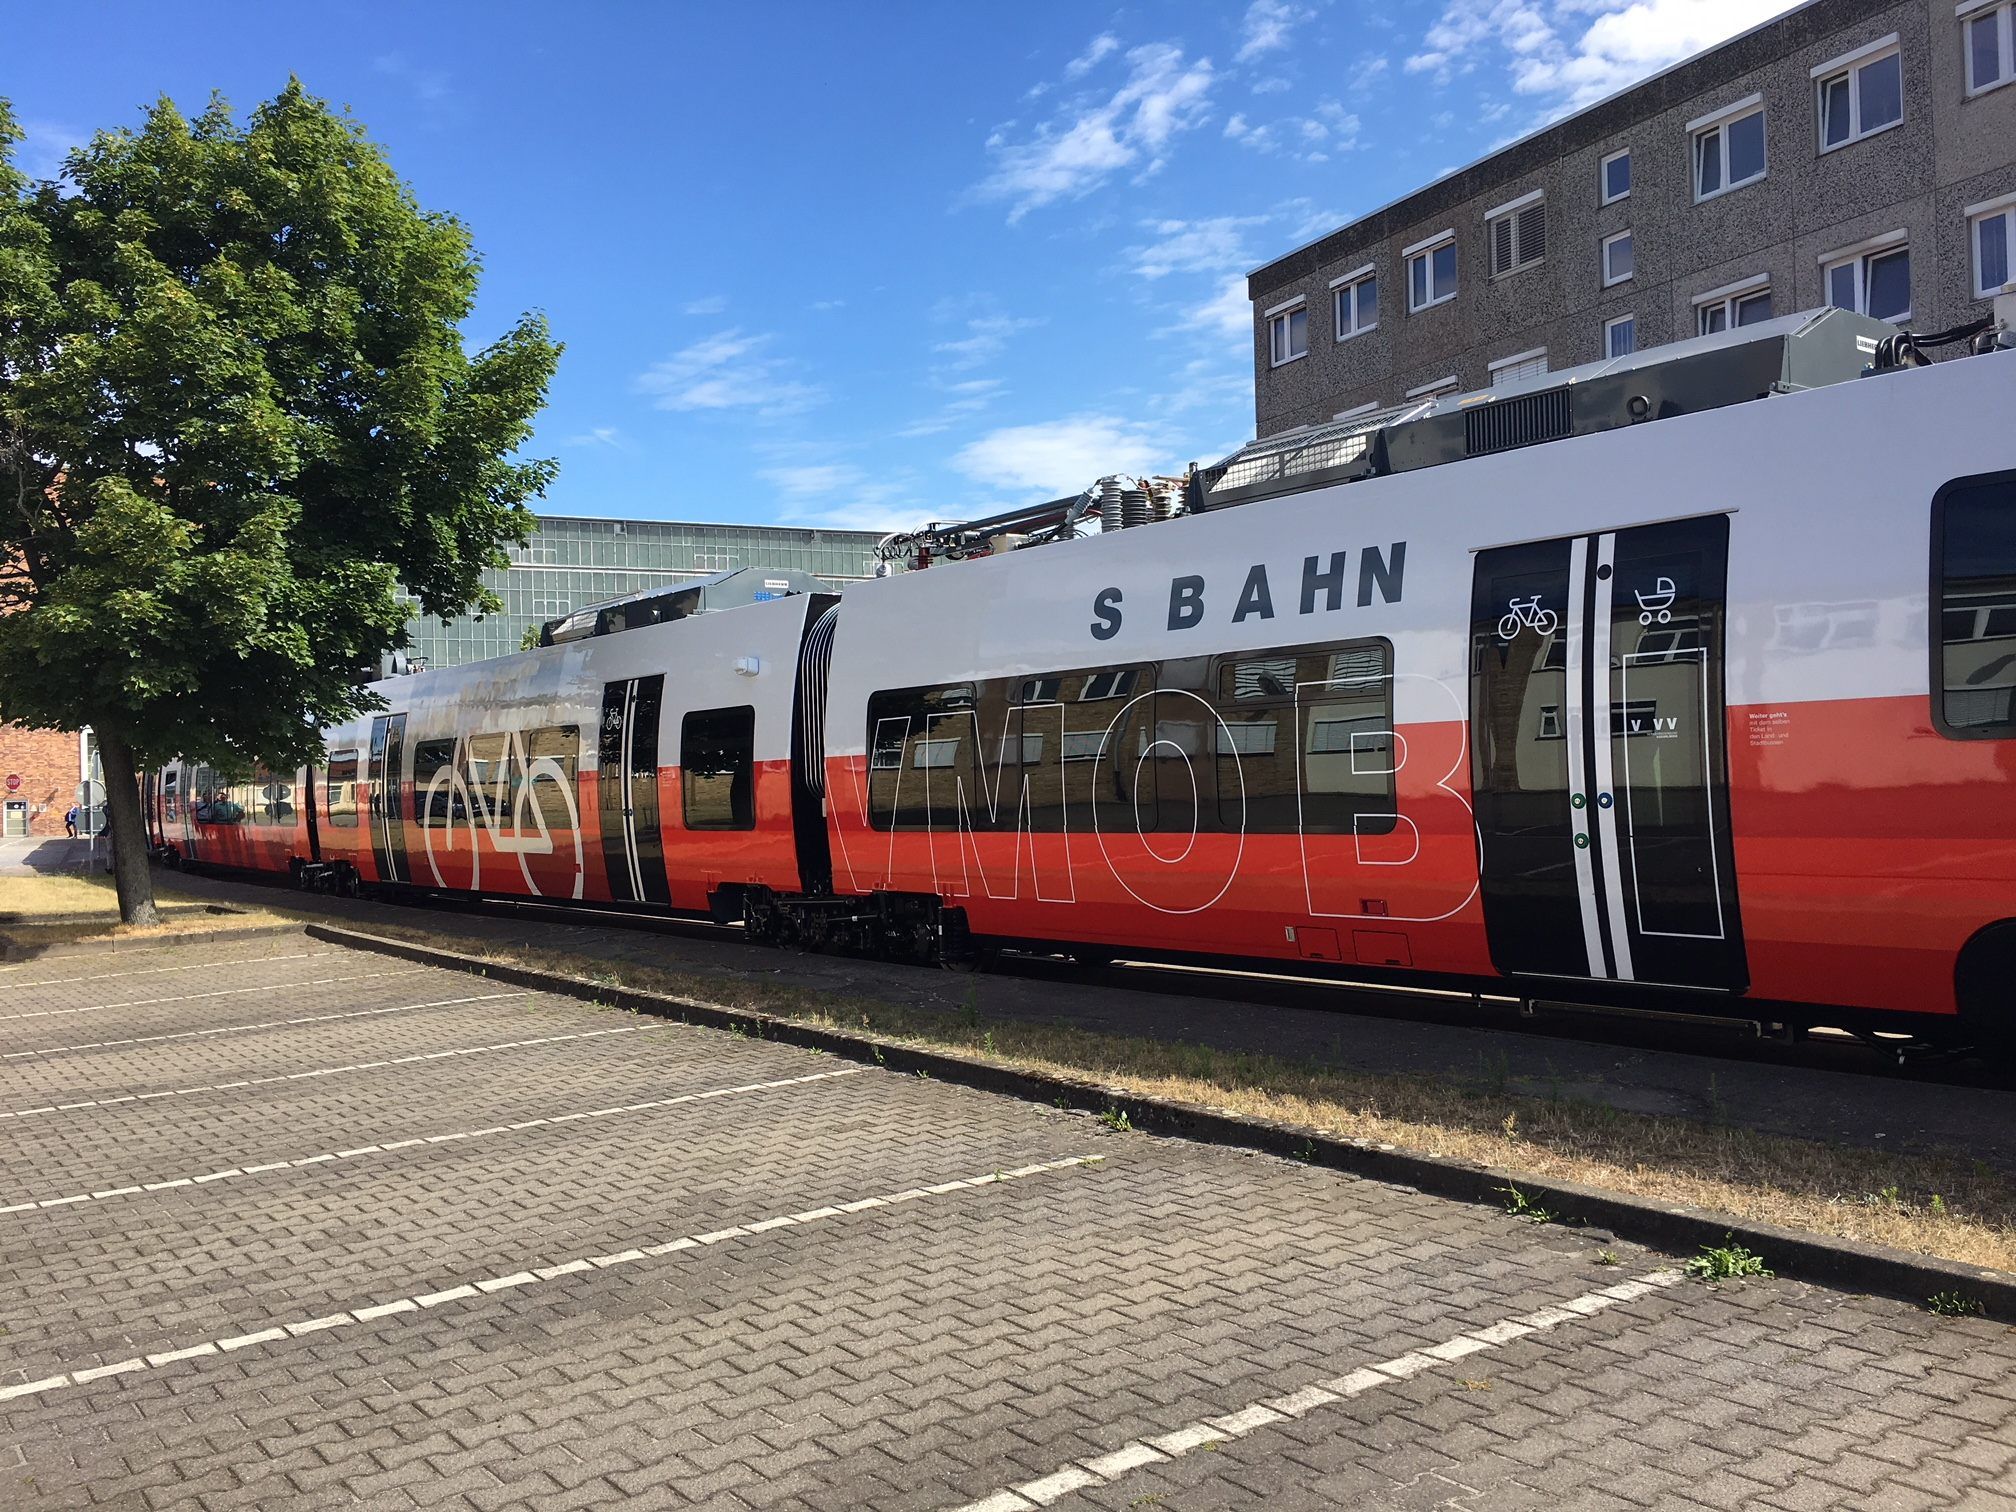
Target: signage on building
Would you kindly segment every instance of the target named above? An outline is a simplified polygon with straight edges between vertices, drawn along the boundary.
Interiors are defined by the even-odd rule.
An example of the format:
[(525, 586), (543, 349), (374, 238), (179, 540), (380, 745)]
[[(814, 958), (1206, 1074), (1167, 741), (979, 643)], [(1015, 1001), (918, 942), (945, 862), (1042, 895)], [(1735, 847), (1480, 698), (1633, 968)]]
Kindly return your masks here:
[(8, 792), (18, 791), (22, 784), (22, 779), (18, 774), (10, 773), (5, 780), (5, 785)]

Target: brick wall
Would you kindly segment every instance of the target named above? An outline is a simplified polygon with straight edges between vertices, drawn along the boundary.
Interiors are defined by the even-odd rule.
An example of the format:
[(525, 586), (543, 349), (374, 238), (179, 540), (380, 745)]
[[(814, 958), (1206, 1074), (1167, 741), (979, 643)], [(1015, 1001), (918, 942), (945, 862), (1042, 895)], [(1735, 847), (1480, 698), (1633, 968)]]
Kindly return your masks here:
[[(37, 836), (62, 835), (64, 814), (74, 801), (79, 775), (79, 740), (75, 732), (36, 730), (0, 723), (0, 801), (26, 800), (30, 806), (30, 832)], [(6, 792), (4, 780), (9, 774), (21, 777), (20, 787)]]

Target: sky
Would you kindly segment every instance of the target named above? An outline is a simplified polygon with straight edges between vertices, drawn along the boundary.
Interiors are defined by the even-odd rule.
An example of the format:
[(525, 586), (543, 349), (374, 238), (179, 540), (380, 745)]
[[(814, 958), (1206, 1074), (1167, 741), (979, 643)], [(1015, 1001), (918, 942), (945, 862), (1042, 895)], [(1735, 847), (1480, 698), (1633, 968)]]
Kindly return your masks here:
[(976, 516), (1074, 492), (1109, 472), (1173, 472), (1224, 456), (1253, 434), (1252, 339), (1245, 273), (1570, 111), (1788, 8), (1790, 0), (1263, 0), (1118, 6), (1050, 1), (687, 4), (615, 0), (272, 4), (196, 0), (0, 0), (0, 88), (29, 132), (17, 160), (42, 176), (95, 130), (131, 124), (164, 93), (192, 114), (218, 91), (241, 113), (299, 75), (309, 90), (360, 119), (425, 206), (463, 219), (483, 259), (482, 292), (464, 338), (479, 348), (529, 309), (544, 310), (566, 350), (529, 453), (561, 463), (541, 512), (888, 529)]

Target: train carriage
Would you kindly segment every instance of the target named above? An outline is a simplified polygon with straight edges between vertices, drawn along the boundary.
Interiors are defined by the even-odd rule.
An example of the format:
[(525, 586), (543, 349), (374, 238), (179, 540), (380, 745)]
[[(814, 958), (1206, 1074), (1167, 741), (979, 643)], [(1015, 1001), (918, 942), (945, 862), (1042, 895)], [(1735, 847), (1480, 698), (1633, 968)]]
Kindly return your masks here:
[(1887, 326), (1834, 310), (1794, 317), (1485, 395), (1436, 402), (1251, 448), (1199, 479), (1179, 517), (858, 584), (840, 602), (804, 594), (383, 683), (386, 711), (330, 733), (327, 766), (292, 776), (323, 801), (258, 849), (232, 850), (189, 804), (191, 774), (163, 773), (154, 802), (162, 834), (188, 833), (197, 859), (341, 869), (361, 883), (531, 895), (743, 919), (756, 937), (954, 960), (1010, 945), (1086, 956), (1163, 955), (1506, 991), (1542, 999), (1709, 1012), (2008, 1036), (2016, 1011), (2016, 352), (1920, 366)]

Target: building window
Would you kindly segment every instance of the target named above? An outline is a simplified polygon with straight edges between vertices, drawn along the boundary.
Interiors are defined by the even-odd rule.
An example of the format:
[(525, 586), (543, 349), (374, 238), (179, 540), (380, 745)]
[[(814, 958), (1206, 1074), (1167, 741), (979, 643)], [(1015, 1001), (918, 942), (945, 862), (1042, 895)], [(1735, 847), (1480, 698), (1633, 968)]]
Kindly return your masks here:
[(1376, 328), (1378, 321), (1378, 290), (1376, 276), (1368, 267), (1333, 283), (1334, 328), (1336, 339), (1341, 341)]
[(2016, 267), (2012, 267), (2012, 251), (2016, 251), (2016, 194), (1968, 208), (1974, 269), (1974, 293), (1976, 298), (1992, 298), (2016, 275)]
[(1810, 71), (1817, 82), (1820, 150), (1824, 153), (1900, 123), (1903, 116), (1901, 62), (1896, 33)]
[(1765, 124), (1761, 96), (1754, 95), (1722, 111), (1690, 123), (1695, 197), (1697, 203), (1766, 177)]
[(1635, 315), (1626, 315), (1606, 321), (1604, 325), (1604, 345), (1606, 358), (1617, 358), (1630, 355), (1636, 351), (1635, 334)]
[(1539, 348), (1501, 359), (1488, 365), (1492, 386), (1497, 387), (1547, 373), (1549, 369), (1546, 348)]
[(1333, 420), (1340, 421), (1353, 419), (1374, 413), (1381, 407), (1381, 401), (1374, 399), (1333, 414)]
[(1278, 366), (1305, 356), (1307, 351), (1307, 307), (1299, 300), (1290, 307), (1269, 312), (1270, 365)]
[(1714, 291), (1696, 298), (1698, 334), (1705, 335), (1769, 320), (1772, 314), (1771, 295), (1768, 280), (1760, 278), (1743, 286)]
[(2005, 1), (1988, 9), (1978, 4), (1971, 10), (1963, 10), (1962, 21), (1968, 72), (1967, 88), (1970, 95), (2000, 86), (2016, 77), (2016, 7)]
[(1904, 320), (1911, 312), (1910, 256), (1903, 232), (1898, 231), (1867, 244), (1823, 255), (1822, 263), (1827, 301), (1832, 305), (1881, 319)]
[(1409, 400), (1432, 398), (1441, 394), (1454, 391), (1459, 384), (1456, 375), (1450, 374), (1406, 391), (1405, 398)]
[(1607, 205), (1628, 197), (1631, 190), (1631, 154), (1628, 148), (1607, 155), (1602, 159), (1600, 169), (1601, 203)]
[(1528, 268), (1543, 259), (1545, 252), (1545, 205), (1541, 191), (1534, 191), (1516, 200), (1487, 212), (1485, 217), (1491, 251), (1491, 277), (1496, 278)]
[(2016, 737), (2016, 473), (1969, 479), (1946, 486), (1934, 502), (1935, 577), (1940, 592), (1940, 630), (1935, 669), (1935, 712), (1942, 730), (1949, 735)]
[(1404, 250), (1408, 271), (1410, 312), (1417, 312), (1454, 299), (1457, 288), (1457, 252), (1453, 231), (1447, 231)]
[(1607, 287), (1630, 280), (1635, 273), (1633, 234), (1628, 229), (1603, 239), (1601, 246), (1602, 253), (1603, 285)]

